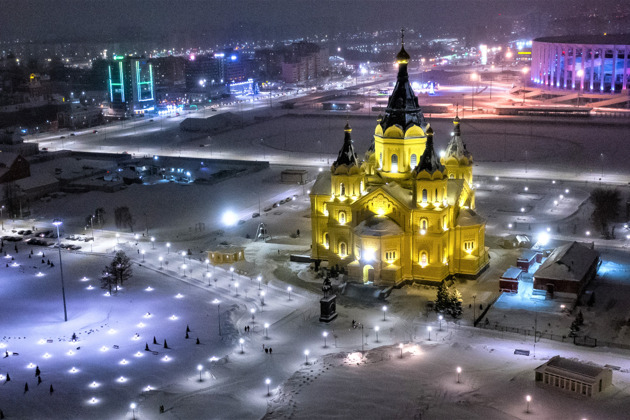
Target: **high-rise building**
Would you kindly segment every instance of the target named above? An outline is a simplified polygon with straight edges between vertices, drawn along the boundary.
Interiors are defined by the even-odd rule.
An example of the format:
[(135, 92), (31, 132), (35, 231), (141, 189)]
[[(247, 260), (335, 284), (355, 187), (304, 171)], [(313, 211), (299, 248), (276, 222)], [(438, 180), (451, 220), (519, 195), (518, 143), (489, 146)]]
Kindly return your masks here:
[(473, 158), (462, 141), (459, 119), (455, 119), (452, 135), (445, 154), (441, 159), (436, 155), (432, 128), (425, 119), (409, 81), (407, 68), (410, 58), (403, 46), (396, 57), (399, 68), (396, 86), (390, 96), (384, 117), (380, 118), (374, 133), (374, 141), (361, 163), (354, 150), (350, 127), (346, 124), (344, 144), (330, 170), (321, 173), (311, 191), (312, 258), (328, 261), (329, 266), (345, 266), (350, 280), (381, 285), (396, 285), (406, 281), (439, 282), (453, 275), (475, 277), (488, 266), (489, 257), (485, 242), (485, 220), (475, 212), (475, 190), (473, 184)]
[(114, 56), (113, 60), (110, 64), (108, 70), (108, 82), (110, 106), (110, 115), (123, 117), (132, 114), (141, 114), (155, 110), (155, 104), (153, 70), (152, 65), (147, 59), (138, 57)]

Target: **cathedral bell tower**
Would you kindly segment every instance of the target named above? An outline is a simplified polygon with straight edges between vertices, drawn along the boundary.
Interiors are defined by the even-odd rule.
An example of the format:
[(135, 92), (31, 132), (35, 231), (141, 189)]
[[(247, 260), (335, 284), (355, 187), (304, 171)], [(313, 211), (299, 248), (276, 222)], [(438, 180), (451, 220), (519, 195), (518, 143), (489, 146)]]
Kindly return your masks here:
[(409, 82), (408, 71), (408, 65), (410, 58), (404, 47), (404, 30), (401, 37), (402, 41), (401, 49), (395, 58), (398, 68), (397, 82), (389, 99), (385, 114), (377, 126), (374, 135), (374, 147), (375, 161), (382, 177), (388, 180), (406, 180), (410, 178), (411, 172), (417, 165), (420, 157), (424, 152), (426, 140), (426, 130), (429, 125), (426, 121), (419, 105), (418, 100)]

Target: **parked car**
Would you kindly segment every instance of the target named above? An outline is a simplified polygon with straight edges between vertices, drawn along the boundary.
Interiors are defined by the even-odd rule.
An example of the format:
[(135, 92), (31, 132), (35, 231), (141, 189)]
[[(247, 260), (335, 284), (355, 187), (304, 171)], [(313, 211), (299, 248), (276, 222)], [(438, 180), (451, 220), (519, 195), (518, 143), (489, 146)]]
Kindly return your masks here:
[(257, 212), (252, 214), (252, 218), (255, 218), (260, 217), (260, 213)]

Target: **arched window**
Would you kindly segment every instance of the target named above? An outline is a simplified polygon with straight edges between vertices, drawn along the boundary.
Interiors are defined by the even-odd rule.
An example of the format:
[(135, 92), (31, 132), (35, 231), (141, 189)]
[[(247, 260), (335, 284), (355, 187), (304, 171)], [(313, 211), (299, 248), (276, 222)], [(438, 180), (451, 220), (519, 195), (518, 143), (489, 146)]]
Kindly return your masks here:
[(339, 223), (341, 224), (345, 224), (346, 222), (346, 213), (344, 211), (340, 211), (339, 214)]
[(328, 203), (323, 203), (323, 209), (322, 207), (323, 214), (327, 216), (328, 215), (327, 204)]
[(421, 219), (420, 224), (420, 229), (426, 231), (428, 226), (428, 222), (427, 219)]
[(396, 154), (392, 154), (391, 159), (391, 172), (393, 173), (397, 173), (398, 171), (398, 157)]
[(417, 163), (417, 156), (416, 154), (412, 154), (410, 159), (410, 163), (411, 169), (414, 169), (416, 167)]
[(323, 238), (324, 245), (326, 249), (328, 249), (330, 244), (329, 238), (329, 234), (328, 233), (324, 233)]
[(339, 187), (340, 195), (341, 196), (345, 196), (345, 187), (344, 183), (340, 183)]
[(421, 251), (420, 256), (420, 265), (424, 267), (424, 266), (428, 265), (428, 253), (425, 251)]
[(423, 189), (422, 194), (422, 201), (426, 203), (428, 199), (428, 193), (426, 189)]
[(339, 245), (339, 254), (342, 256), (346, 256), (347, 254), (347, 247), (346, 243), (342, 242)]
[(435, 192), (434, 200), (432, 201), (437, 201), (438, 199), (438, 190), (436, 187)]
[(363, 193), (364, 187), (364, 182), (362, 181), (360, 181), (360, 193)]
[(453, 173), (452, 172), (449, 176), (450, 179), (454, 179), (455, 177)]
[(382, 168), (383, 164), (383, 154), (384, 153), (380, 152), (379, 157), (379, 168)]

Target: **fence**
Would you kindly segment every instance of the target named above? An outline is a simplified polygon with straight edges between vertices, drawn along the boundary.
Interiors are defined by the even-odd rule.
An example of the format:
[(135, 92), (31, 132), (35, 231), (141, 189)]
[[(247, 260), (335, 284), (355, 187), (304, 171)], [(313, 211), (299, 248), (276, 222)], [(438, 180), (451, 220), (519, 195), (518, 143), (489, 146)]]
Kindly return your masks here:
[[(580, 346), (597, 347), (606, 347), (626, 350), (630, 350), (630, 345), (621, 343), (602, 341), (592, 337), (586, 336), (573, 337), (572, 339), (566, 335), (547, 333), (540, 331), (536, 331), (536, 342), (543, 338), (545, 339), (562, 342), (569, 342), (571, 341), (576, 345)], [(498, 323), (490, 324), (492, 323), (486, 324), (479, 322), (476, 326), (479, 328), (518, 334), (528, 337), (532, 337), (534, 334), (533, 328), (529, 329), (505, 326), (499, 325)]]

